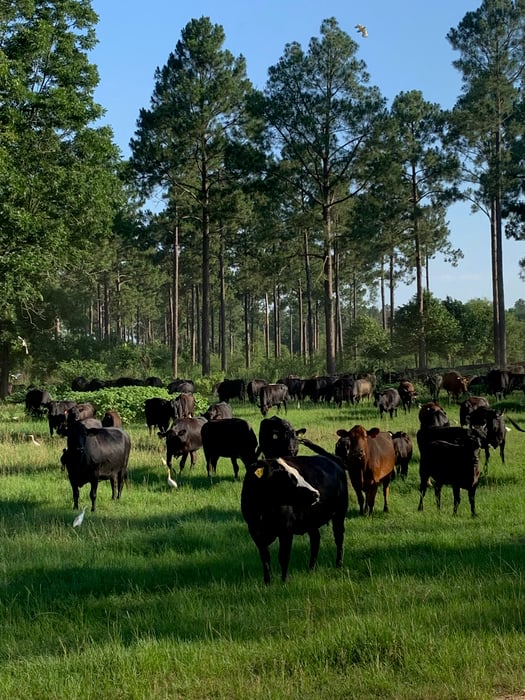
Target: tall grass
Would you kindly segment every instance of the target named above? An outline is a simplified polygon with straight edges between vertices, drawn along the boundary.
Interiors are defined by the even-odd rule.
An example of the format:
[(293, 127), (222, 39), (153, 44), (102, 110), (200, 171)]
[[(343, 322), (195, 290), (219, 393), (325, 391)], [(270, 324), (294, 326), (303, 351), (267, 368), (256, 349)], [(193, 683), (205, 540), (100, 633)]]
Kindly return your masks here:
[[(524, 520), (525, 436), (514, 430), (508, 433), (506, 465), (494, 451), (477, 494), (478, 518), (472, 519), (465, 493), (457, 516), (453, 518), (451, 489), (444, 487), (440, 513), (428, 491), (423, 512), (418, 512), (418, 449), (405, 481), (393, 481), (389, 514), (382, 514), (380, 495), (373, 518), (359, 517), (353, 491), (347, 521), (344, 568), (334, 569), (335, 549), (330, 528), (324, 528), (317, 570), (308, 573), (308, 538), (295, 537), (288, 584), (279, 581), (275, 544), (272, 548), (274, 582), (264, 587), (259, 558), (239, 510), (241, 482), (235, 482), (230, 461), (221, 458), (213, 483), (207, 480), (202, 453), (193, 472), (184, 471), (176, 491), (167, 487), (163, 442), (139, 425), (131, 425), (130, 481), (119, 502), (111, 501), (108, 483), (100, 483), (95, 514), (88, 510), (82, 527), (74, 530), (71, 488), (59, 461), (63, 440), (49, 437), (45, 421), (29, 422), (4, 410), (0, 423), (0, 697), (26, 699), (127, 699), (296, 698), (330, 700), (341, 698), (460, 699), (493, 698), (525, 689), (524, 620), (525, 525)], [(378, 411), (366, 403), (355, 407), (289, 407), (288, 417), (296, 428), (306, 427), (309, 438), (332, 450), (338, 428), (360, 423), (368, 427), (379, 424)], [(418, 412), (401, 413), (392, 420), (383, 417), (383, 428), (407, 430), (415, 440)], [(247, 418), (257, 432), (260, 419), (256, 406), (235, 407), (235, 414)], [(515, 403), (511, 416), (525, 425), (523, 407)], [(81, 490), (80, 506), (89, 503), (88, 485)], [(458, 407), (445, 405), (450, 416), (457, 420)], [(36, 446), (26, 437), (31, 433), (40, 444)]]

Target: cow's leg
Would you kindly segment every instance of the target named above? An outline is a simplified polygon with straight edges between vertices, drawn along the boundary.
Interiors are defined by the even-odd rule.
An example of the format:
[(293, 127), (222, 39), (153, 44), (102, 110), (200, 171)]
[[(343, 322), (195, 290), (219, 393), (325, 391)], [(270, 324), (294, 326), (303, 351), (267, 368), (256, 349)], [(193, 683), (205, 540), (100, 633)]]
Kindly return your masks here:
[[(187, 458), (188, 454), (189, 453), (185, 452), (181, 455), (179, 466), (179, 475), (181, 474), (184, 468)], [(193, 455), (192, 453), (190, 460), (190, 471), (193, 464)]]
[(283, 582), (287, 580), (289, 563), (290, 560), (293, 536), (292, 532), (283, 534), (279, 538), (279, 549), (278, 558), (281, 569), (281, 577)]
[(91, 482), (90, 497), (92, 504), (91, 512), (95, 512), (95, 506), (97, 494), (98, 480), (94, 480)]
[(236, 457), (231, 457), (231, 460), (233, 468), (234, 473), (234, 477), (237, 481), (238, 478), (239, 470), (238, 462)]
[(336, 567), (341, 567), (343, 560), (343, 550), (345, 526), (345, 520), (346, 512), (339, 515), (335, 515), (332, 521), (332, 527), (336, 549)]
[(310, 543), (310, 556), (309, 567), (311, 570), (314, 569), (317, 561), (320, 545), (320, 534), (319, 529), (313, 529), (308, 532)]
[[(453, 514), (456, 515), (461, 500), (460, 497), (460, 490), (459, 486), (454, 485), (453, 488), (454, 505), (453, 510)], [(471, 500), (470, 494), (470, 490), (469, 493), (469, 500)], [(472, 500), (471, 502), (471, 508), (472, 506)]]
[(259, 552), (259, 553), (263, 569), (263, 575), (264, 583), (268, 585), (271, 581), (270, 553), (268, 545), (264, 543), (255, 541)]
[(434, 486), (435, 499), (438, 510), (442, 509), (441, 508), (441, 496), (442, 484), (436, 482)]
[(117, 499), (120, 499), (123, 487), (124, 482), (126, 477), (126, 473), (125, 469), (120, 469), (117, 475)]
[(504, 456), (505, 450), (505, 440), (503, 440), (500, 444), (500, 456), (502, 464), (506, 463), (505, 462)]
[(420, 499), (418, 508), (418, 512), (423, 510), (423, 504), (424, 496), (425, 496), (428, 484), (428, 479), (425, 475), (421, 475), (420, 480)]
[(72, 483), (71, 482), (73, 497), (73, 507), (74, 509), (78, 509), (79, 494), (79, 488), (76, 484)]
[(475, 507), (475, 496), (477, 485), (468, 490), (469, 503), (470, 503), (472, 517), (477, 517), (477, 513)]
[(388, 478), (384, 481), (383, 486), (384, 505), (383, 512), (388, 512), (388, 505), (389, 495), (390, 483)]
[(283, 401), (285, 413), (286, 416), (287, 414), (287, 402), (285, 401)]
[(370, 517), (373, 513), (373, 511), (378, 485), (373, 483), (370, 488), (366, 492), (366, 506), (365, 513), (367, 510)]

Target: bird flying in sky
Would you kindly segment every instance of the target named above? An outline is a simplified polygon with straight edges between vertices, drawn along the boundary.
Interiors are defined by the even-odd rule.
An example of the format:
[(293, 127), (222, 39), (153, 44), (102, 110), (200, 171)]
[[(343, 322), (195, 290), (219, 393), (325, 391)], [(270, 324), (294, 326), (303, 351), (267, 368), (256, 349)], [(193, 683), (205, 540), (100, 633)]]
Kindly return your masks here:
[(361, 32), (362, 37), (364, 38), (368, 37), (368, 33), (366, 28), (367, 27), (361, 24), (356, 24), (355, 27), (360, 34)]

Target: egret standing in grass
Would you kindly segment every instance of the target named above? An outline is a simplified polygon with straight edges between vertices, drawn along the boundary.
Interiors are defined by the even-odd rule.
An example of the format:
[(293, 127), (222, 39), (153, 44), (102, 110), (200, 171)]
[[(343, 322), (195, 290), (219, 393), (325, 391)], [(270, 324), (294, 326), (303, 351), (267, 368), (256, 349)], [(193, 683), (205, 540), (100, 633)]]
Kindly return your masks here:
[(178, 488), (178, 484), (177, 483), (171, 476), (171, 471), (168, 467), (168, 471), (167, 482), (168, 486), (172, 488)]
[(32, 444), (37, 445), (35, 446), (40, 446), (40, 444), (35, 438), (33, 434), (29, 434), (28, 437), (31, 440)]
[(79, 527), (81, 526), (84, 519), (85, 513), (87, 509), (88, 505), (85, 505), (82, 509), (82, 510), (75, 518), (73, 522), (73, 528)]

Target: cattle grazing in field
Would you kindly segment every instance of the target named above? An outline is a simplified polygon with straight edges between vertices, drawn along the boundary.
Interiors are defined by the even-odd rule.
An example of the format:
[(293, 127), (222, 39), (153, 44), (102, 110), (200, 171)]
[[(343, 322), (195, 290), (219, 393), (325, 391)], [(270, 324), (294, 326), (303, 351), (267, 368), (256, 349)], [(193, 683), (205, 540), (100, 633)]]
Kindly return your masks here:
[(202, 445), (206, 462), (207, 473), (209, 477), (216, 473), (217, 462), (220, 457), (231, 458), (235, 478), (238, 478), (239, 469), (237, 460), (241, 459), (246, 467), (254, 461), (257, 447), (257, 438), (252, 428), (246, 420), (239, 418), (230, 418), (221, 420), (205, 422), (201, 429)]
[(259, 445), (257, 450), (256, 457), (259, 457), (262, 453), (266, 459), (279, 457), (296, 456), (299, 449), (299, 436), (306, 432), (305, 428), (295, 430), (290, 422), (277, 416), (273, 416), (270, 418), (266, 418), (261, 421), (259, 429)]
[(267, 380), (259, 379), (254, 379), (249, 381), (246, 388), (246, 392), (249, 400), (251, 404), (257, 404), (258, 402), (260, 391), (262, 387), (268, 384)]
[(179, 474), (184, 468), (188, 455), (190, 456), (190, 471), (196, 463), (196, 453), (202, 446), (202, 437), (201, 432), (202, 428), (207, 422), (204, 417), (176, 418), (169, 430), (158, 432), (158, 437), (166, 439), (166, 463), (171, 474), (172, 459), (180, 456)]
[(468, 379), (455, 370), (447, 371), (443, 376), (442, 387), (447, 392), (449, 399), (452, 398), (457, 401), (459, 397), (468, 392)]
[(192, 393), (184, 392), (171, 401), (173, 409), (173, 418), (180, 418), (193, 417), (195, 410), (195, 398)]
[(501, 400), (509, 394), (511, 390), (511, 379), (510, 372), (506, 370), (494, 369), (487, 372), (487, 390), (489, 394), (495, 396), (496, 400)]
[(421, 405), (418, 416), (421, 428), (430, 427), (444, 427), (450, 425), (447, 415), (443, 408), (437, 403), (432, 401)]
[(476, 408), (480, 407), (484, 407), (488, 408), (489, 404), (488, 400), (484, 397), (478, 396), (468, 396), (460, 405), (459, 411), (460, 423), (461, 427), (464, 427), (468, 425), (470, 415)]
[(169, 425), (173, 418), (173, 406), (170, 400), (158, 397), (154, 397), (145, 400), (144, 405), (144, 409), (147, 427), (150, 435), (152, 434), (152, 429), (156, 427), (163, 432), (167, 430)]
[(380, 431), (377, 427), (367, 431), (362, 425), (356, 425), (349, 431), (342, 429), (336, 430), (339, 438), (335, 448), (335, 453), (344, 463), (357, 496), (360, 514), (372, 515), (376, 496), (379, 485), (383, 486), (384, 506), (383, 511), (388, 512), (388, 503), (390, 483), (395, 476), (396, 457), (391, 433)]
[(284, 378), (278, 379), (277, 383), (287, 385), (290, 399), (298, 402), (302, 400), (303, 396), (303, 386), (304, 382), (301, 378), (294, 376), (289, 376)]
[(168, 394), (181, 393), (195, 393), (195, 388), (194, 384), (192, 380), (178, 378), (173, 380), (168, 384), (167, 388)]
[(397, 410), (400, 403), (400, 396), (398, 390), (394, 388), (389, 388), (382, 391), (378, 391), (374, 392), (374, 406), (379, 407), (380, 417), (381, 419), (384, 413), (388, 413), (392, 420), (394, 413), (397, 417)]
[(26, 393), (25, 400), (25, 409), (27, 414), (36, 417), (42, 417), (52, 400), (51, 396), (47, 390), (44, 390), (33, 388)]
[(339, 409), (340, 409), (344, 401), (348, 406), (354, 402), (354, 391), (355, 377), (349, 374), (345, 374), (337, 379), (332, 386), (332, 399)]
[(118, 428), (89, 428), (81, 421), (76, 421), (68, 426), (67, 447), (63, 452), (61, 459), (62, 464), (66, 467), (72, 489), (74, 508), (78, 510), (79, 489), (86, 484), (90, 483), (91, 512), (95, 510), (98, 484), (100, 480), (110, 480), (112, 492), (112, 499), (120, 498), (123, 485), (127, 478), (127, 468), (131, 444), (129, 434)]
[(244, 402), (246, 397), (246, 388), (244, 379), (241, 378), (237, 379), (225, 379), (217, 386), (217, 392), (220, 402), (228, 402), (232, 399), (237, 399)]
[(436, 374), (427, 374), (423, 379), (423, 383), (430, 393), (431, 399), (433, 402), (437, 402), (439, 398), (439, 394), (442, 386), (443, 378), (442, 374)]
[(231, 406), (225, 402), (216, 402), (218, 403), (211, 404), (203, 415), (208, 421), (215, 420), (219, 420), (227, 418), (232, 418), (233, 414)]
[(58, 435), (65, 435), (67, 432), (67, 413), (72, 407), (76, 405), (76, 402), (72, 400), (57, 400), (55, 401), (51, 401), (48, 405), (48, 419), (50, 434), (52, 438), (54, 430)]
[(413, 446), (410, 436), (405, 432), (399, 431), (392, 434), (392, 438), (394, 446), (396, 467), (397, 475), (404, 479), (407, 477), (408, 471), (408, 466), (413, 455)]
[(423, 510), (423, 500), (429, 484), (429, 478), (433, 480), (436, 502), (439, 510), (441, 505), (441, 492), (443, 484), (452, 486), (454, 500), (453, 513), (456, 514), (460, 501), (460, 489), (467, 490), (472, 516), (476, 516), (475, 501), (475, 495), (479, 480), (480, 473), (479, 456), (483, 435), (475, 430), (448, 426), (450, 427), (434, 427), (420, 429), (417, 434), (417, 441), (420, 453), (420, 498), (418, 510)]
[(280, 411), (281, 404), (284, 405), (285, 414), (287, 411), (287, 403), (290, 399), (287, 385), (281, 384), (269, 384), (261, 387), (259, 396), (260, 402), (260, 409), (263, 416), (265, 417), (271, 407), (276, 406), (278, 411)]
[(505, 453), (506, 435), (507, 429), (505, 425), (505, 420), (502, 412), (485, 406), (480, 405), (471, 412), (468, 418), (468, 421), (471, 428), (476, 428), (483, 435), (481, 444), (484, 450), (485, 456), (485, 468), (487, 470), (490, 456), (490, 447), (496, 449), (499, 447), (501, 462), (505, 464)]
[(333, 459), (316, 455), (269, 459), (250, 464), (244, 479), (241, 494), (241, 510), (251, 536), (258, 549), (263, 569), (263, 579), (266, 584), (271, 583), (270, 544), (279, 539), (278, 559), (280, 564), (282, 582), (287, 579), (293, 539), (294, 535), (308, 534), (310, 542), (309, 568), (313, 570), (317, 561), (320, 544), (320, 527), (331, 521), (336, 548), (336, 567), (342, 566), (346, 512), (348, 508), (348, 494), (347, 477), (343, 469)]
[(117, 411), (111, 409), (106, 411), (103, 417), (101, 422), (103, 427), (111, 427), (122, 428), (122, 421), (121, 417)]
[(370, 399), (373, 394), (374, 387), (371, 379), (367, 378), (359, 378), (354, 381), (352, 394), (353, 396), (353, 403), (358, 403), (365, 398)]
[(407, 380), (402, 380), (399, 385), (398, 390), (401, 402), (403, 406), (405, 413), (410, 412), (414, 398), (416, 397), (416, 392), (413, 383)]

